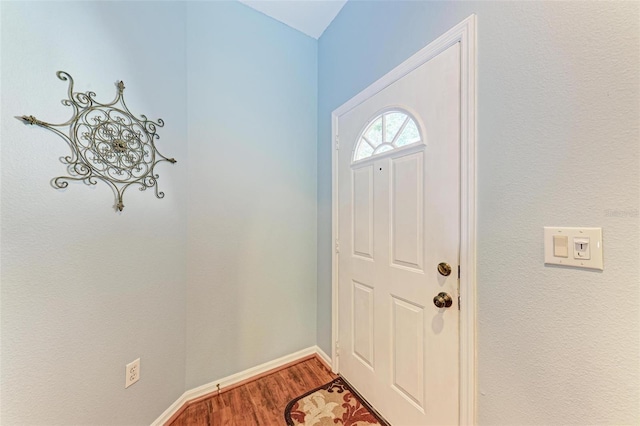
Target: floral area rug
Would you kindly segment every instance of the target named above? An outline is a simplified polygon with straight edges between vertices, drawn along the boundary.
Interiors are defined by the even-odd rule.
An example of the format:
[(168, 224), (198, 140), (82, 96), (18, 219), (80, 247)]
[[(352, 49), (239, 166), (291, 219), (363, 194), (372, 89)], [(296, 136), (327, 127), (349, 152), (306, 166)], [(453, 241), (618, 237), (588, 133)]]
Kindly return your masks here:
[(359, 394), (356, 393), (343, 378), (339, 377), (333, 381), (292, 400), (285, 409), (285, 418), (287, 426), (294, 426), (298, 425), (311, 426), (339, 425), (346, 426), (367, 426), (371, 425), (390, 426)]

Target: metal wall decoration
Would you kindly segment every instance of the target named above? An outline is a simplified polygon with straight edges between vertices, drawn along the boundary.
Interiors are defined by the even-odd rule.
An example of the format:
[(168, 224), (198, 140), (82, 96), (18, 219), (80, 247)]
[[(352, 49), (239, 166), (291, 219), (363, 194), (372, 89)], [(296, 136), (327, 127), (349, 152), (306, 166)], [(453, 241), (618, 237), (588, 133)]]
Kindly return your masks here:
[(100, 179), (112, 187), (116, 196), (116, 208), (120, 211), (124, 209), (123, 194), (131, 185), (138, 185), (141, 191), (154, 187), (156, 198), (164, 198), (164, 193), (158, 190), (157, 183), (158, 175), (154, 170), (157, 164), (164, 161), (175, 163), (175, 159), (166, 157), (159, 153), (155, 145), (155, 139), (160, 138), (156, 133), (157, 127), (164, 127), (162, 118), (155, 122), (142, 115), (138, 118), (130, 112), (123, 99), (124, 82), (118, 81), (115, 101), (104, 104), (95, 100), (96, 94), (90, 91), (85, 93), (73, 92), (73, 79), (68, 73), (58, 70), (57, 75), (60, 80), (69, 82), (68, 99), (62, 100), (63, 105), (73, 107), (73, 116), (66, 122), (59, 124), (53, 124), (41, 121), (32, 116), (23, 116), (19, 118), (27, 124), (40, 126), (51, 130), (63, 138), (68, 144), (71, 150), (71, 155), (61, 158), (62, 162), (67, 165), (68, 176), (60, 176), (52, 180), (52, 185), (58, 189), (66, 188), (69, 181), (80, 181), (94, 186)]

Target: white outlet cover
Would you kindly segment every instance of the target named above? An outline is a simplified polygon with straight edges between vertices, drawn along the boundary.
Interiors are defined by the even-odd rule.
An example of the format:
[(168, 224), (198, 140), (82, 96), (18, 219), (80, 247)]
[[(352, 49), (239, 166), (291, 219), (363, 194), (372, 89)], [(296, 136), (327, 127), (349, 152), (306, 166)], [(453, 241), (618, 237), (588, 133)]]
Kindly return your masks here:
[(138, 381), (140, 378), (140, 357), (134, 361), (126, 365), (125, 378), (125, 388), (127, 388)]
[[(545, 264), (551, 264), (590, 269), (603, 270), (603, 251), (602, 228), (553, 227), (544, 227), (544, 252)], [(554, 236), (568, 236), (568, 257), (562, 257), (554, 256)], [(574, 248), (574, 239), (583, 240), (588, 238), (589, 244), (589, 259), (577, 258)]]

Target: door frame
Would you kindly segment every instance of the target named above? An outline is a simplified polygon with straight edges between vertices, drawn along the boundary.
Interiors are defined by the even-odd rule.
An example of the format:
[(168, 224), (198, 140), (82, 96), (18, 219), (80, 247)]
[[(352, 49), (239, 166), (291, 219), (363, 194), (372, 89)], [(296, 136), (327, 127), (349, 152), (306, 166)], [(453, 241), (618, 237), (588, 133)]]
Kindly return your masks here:
[(460, 268), (459, 291), (460, 299), (459, 360), (460, 364), (459, 379), (459, 424), (464, 425), (476, 424), (476, 278), (477, 206), (476, 150), (477, 132), (476, 109), (477, 98), (476, 85), (477, 72), (476, 45), (476, 15), (473, 14), (413, 55), (401, 64), (332, 112), (332, 251), (332, 349), (331, 353), (332, 369), (335, 373), (339, 373), (339, 360), (337, 356), (338, 322), (338, 251), (338, 151), (339, 147), (338, 128), (338, 118), (458, 42), (460, 43), (461, 61), (461, 86), (460, 183)]

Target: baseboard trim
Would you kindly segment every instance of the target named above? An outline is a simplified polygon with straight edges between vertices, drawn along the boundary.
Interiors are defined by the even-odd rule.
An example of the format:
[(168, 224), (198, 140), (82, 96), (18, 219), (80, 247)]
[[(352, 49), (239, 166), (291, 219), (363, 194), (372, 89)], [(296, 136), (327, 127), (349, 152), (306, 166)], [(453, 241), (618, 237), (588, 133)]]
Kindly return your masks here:
[(331, 358), (317, 346), (310, 347), (237, 373), (187, 391), (181, 396), (150, 425), (155, 426), (161, 426), (170, 424), (175, 419), (190, 405), (198, 402), (215, 394), (220, 390), (221, 393), (227, 391), (264, 376), (311, 358), (316, 357), (331, 370)]
[(327, 368), (331, 371), (332, 369), (332, 362), (331, 357), (328, 356), (320, 347), (316, 346), (315, 345), (315, 349), (316, 353), (323, 362)]

